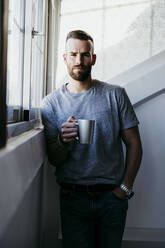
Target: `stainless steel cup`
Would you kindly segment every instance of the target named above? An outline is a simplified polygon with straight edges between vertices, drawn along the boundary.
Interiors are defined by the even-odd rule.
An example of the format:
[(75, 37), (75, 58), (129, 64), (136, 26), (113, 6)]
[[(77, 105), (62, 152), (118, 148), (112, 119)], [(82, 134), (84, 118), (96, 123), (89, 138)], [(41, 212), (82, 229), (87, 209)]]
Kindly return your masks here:
[(92, 142), (93, 136), (94, 126), (95, 120), (88, 120), (82, 119), (78, 119), (78, 125), (77, 123), (78, 129), (78, 134), (79, 142), (82, 144), (91, 144)]

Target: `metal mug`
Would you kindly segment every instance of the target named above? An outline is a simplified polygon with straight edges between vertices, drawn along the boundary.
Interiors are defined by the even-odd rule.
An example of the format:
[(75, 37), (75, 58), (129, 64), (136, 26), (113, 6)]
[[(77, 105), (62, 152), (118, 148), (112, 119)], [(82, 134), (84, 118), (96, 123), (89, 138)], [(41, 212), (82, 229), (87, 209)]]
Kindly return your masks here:
[(78, 119), (78, 123), (76, 124), (78, 127), (78, 139), (81, 144), (90, 144), (92, 143), (94, 128), (95, 120), (88, 120), (82, 119)]

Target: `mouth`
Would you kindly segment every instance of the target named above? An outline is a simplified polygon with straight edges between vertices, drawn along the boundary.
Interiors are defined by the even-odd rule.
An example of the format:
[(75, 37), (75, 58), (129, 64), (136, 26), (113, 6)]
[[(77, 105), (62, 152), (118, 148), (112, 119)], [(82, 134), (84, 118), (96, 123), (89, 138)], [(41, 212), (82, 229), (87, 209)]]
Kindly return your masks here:
[(75, 71), (84, 71), (84, 68), (80, 67), (77, 67), (72, 69)]
[(82, 70), (86, 69), (82, 66), (77, 66), (72, 68), (75, 70)]
[(83, 67), (81, 66), (75, 66), (74, 69), (83, 69)]

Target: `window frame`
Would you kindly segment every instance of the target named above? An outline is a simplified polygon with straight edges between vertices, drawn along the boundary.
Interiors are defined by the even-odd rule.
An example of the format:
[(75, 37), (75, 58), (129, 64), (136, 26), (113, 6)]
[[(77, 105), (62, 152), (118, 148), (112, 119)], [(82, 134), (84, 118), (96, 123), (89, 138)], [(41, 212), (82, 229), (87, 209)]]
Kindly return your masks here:
[(7, 70), (7, 48), (8, 28), (8, 0), (2, 0), (0, 6), (0, 38), (1, 36), (0, 43), (0, 64), (2, 65), (0, 68), (0, 148), (2, 148), (5, 146), (7, 138), (6, 121), (6, 114), (7, 116), (6, 109), (6, 90)]

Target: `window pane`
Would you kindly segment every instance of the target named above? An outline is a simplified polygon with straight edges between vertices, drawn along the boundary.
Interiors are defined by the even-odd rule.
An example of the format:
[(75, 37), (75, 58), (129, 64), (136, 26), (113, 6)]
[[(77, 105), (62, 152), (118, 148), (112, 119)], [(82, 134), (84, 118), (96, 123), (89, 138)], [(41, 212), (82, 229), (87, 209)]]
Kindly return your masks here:
[(36, 32), (32, 40), (32, 57), (31, 78), (31, 107), (33, 108), (37, 108), (41, 105), (40, 104), (42, 98), (43, 86), (45, 75), (45, 41), (46, 37), (45, 22), (45, 1), (43, 0), (37, 0), (39, 1), (34, 1), (33, 8), (34, 25), (33, 25)]
[(23, 66), (23, 60), (24, 38), (24, 1), (22, 0), (10, 0), (9, 3), (9, 13), (8, 36), (8, 54), (7, 77), (7, 94), (8, 116), (8, 121), (12, 121), (19, 118), (17, 111), (14, 112), (14, 117), (13, 114), (14, 108), (19, 110), (21, 105), (22, 105), (22, 88)]

